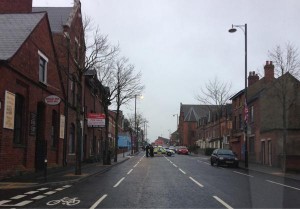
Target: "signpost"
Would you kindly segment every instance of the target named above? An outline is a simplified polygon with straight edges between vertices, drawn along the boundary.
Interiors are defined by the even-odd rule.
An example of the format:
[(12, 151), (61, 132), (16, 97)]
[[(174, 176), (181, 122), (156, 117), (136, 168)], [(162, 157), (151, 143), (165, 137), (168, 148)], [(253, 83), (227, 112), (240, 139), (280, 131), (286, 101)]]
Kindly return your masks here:
[(105, 127), (105, 114), (95, 113), (88, 113), (87, 119), (87, 123), (88, 127)]

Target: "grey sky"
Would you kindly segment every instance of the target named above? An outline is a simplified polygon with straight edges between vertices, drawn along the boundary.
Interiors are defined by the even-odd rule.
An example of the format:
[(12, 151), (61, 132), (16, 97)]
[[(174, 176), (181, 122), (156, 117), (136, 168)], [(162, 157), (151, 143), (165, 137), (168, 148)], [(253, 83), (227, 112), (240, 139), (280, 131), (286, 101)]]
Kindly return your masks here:
[[(137, 110), (142, 113), (149, 122), (148, 137), (153, 142), (159, 135), (168, 138), (169, 132), (175, 132), (177, 119), (172, 114), (179, 114), (180, 103), (187, 104), (199, 104), (195, 99), (195, 95), (203, 84), (217, 76), (219, 80), (232, 83), (232, 94), (244, 88), (244, 51), (245, 37), (243, 31), (239, 30), (233, 34), (227, 32), (231, 25), (248, 25), (248, 71), (259, 71), (263, 74), (263, 66), (268, 58), (268, 51), (274, 49), (277, 44), (283, 46), (288, 42), (292, 42), (298, 49), (300, 45), (300, 29), (299, 25), (300, 15), (300, 1), (296, 0), (108, 0), (81, 0), (83, 14), (91, 17), (103, 34), (107, 34), (112, 44), (120, 44), (121, 54), (129, 58), (130, 62), (135, 65), (137, 71), (141, 71), (143, 75), (143, 81), (146, 87), (144, 94), (144, 99), (137, 102)], [(73, 0), (33, 0), (33, 6), (69, 6), (73, 5)], [(134, 113), (134, 100), (131, 107), (125, 109), (125, 115)]]

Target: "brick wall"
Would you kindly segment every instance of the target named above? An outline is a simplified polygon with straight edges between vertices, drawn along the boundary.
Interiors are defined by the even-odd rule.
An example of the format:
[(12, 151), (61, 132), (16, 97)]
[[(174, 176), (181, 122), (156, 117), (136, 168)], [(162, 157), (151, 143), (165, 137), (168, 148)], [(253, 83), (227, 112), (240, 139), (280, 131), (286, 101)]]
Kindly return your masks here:
[(0, 3), (0, 14), (3, 13), (30, 13), (32, 10), (32, 0), (1, 0)]

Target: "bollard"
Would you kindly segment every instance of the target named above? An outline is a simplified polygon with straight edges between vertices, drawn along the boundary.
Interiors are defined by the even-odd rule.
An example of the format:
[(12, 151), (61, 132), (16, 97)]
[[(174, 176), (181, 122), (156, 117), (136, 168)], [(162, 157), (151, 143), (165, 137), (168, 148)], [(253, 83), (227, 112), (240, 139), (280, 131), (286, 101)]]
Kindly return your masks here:
[(47, 159), (45, 159), (44, 162), (44, 179), (46, 183), (47, 181)]

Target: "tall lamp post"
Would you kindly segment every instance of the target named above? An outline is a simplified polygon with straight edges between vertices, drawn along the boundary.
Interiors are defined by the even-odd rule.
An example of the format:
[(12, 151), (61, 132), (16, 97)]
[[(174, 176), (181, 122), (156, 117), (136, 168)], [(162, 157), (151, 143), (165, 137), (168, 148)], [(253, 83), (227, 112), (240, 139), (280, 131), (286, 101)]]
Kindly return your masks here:
[(178, 139), (178, 114), (173, 114), (173, 117), (177, 116), (177, 122), (176, 126), (177, 124), (176, 131), (176, 142), (177, 144), (179, 140)]
[[(232, 25), (232, 28), (230, 29), (229, 30), (230, 33), (233, 33), (237, 31), (236, 27), (237, 28), (239, 28), (244, 32), (245, 38), (245, 91), (245, 102), (244, 106), (245, 114), (248, 114), (246, 110), (247, 106), (247, 24), (243, 25)], [(248, 117), (245, 115), (244, 136), (245, 136), (245, 167), (248, 168), (248, 145), (247, 126), (247, 121), (246, 117)]]
[[(137, 123), (137, 119), (136, 108), (136, 104), (137, 96), (141, 96), (139, 95), (135, 95), (135, 131), (136, 145), (136, 151), (138, 152), (139, 151), (138, 144), (138, 131), (137, 128), (138, 130)], [(143, 96), (140, 97), (143, 98)]]

